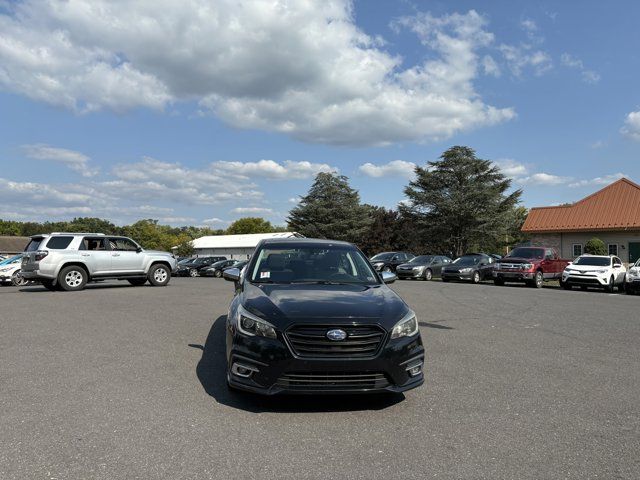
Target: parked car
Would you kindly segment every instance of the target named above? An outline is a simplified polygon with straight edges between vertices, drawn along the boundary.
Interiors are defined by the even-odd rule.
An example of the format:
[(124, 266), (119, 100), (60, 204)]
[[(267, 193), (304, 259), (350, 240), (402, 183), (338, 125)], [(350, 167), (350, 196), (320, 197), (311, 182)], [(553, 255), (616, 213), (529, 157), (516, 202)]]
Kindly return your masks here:
[(452, 260), (448, 257), (439, 255), (420, 255), (415, 257), (408, 262), (400, 265), (396, 267), (396, 273), (399, 279), (417, 279), (430, 280), (434, 277), (440, 277), (442, 268), (447, 265), (451, 264)]
[(448, 265), (443, 267), (441, 271), (441, 277), (443, 282), (447, 282), (451, 280), (455, 280), (470, 281), (477, 284), (481, 281), (492, 277), (493, 270), (495, 263), (494, 259), (489, 255), (482, 253), (472, 253), (461, 256)]
[(407, 262), (414, 258), (414, 255), (406, 252), (383, 252), (371, 257), (370, 261), (375, 270), (379, 272), (383, 271), (388, 272), (395, 272), (397, 266)]
[(130, 238), (118, 236), (108, 236), (98, 233), (54, 233), (43, 235), (33, 235), (25, 250), (22, 262), (22, 276), (27, 279), (38, 280), (48, 289), (53, 290), (60, 289), (68, 291), (82, 290), (88, 282), (109, 279), (127, 280), (130, 284), (138, 286), (148, 282), (154, 286), (165, 286), (169, 283), (172, 273), (176, 268), (176, 258), (170, 253), (144, 249)]
[(199, 272), (200, 276), (212, 276), (220, 278), (224, 269), (233, 266), (238, 263), (238, 260), (223, 260), (216, 262), (205, 268), (202, 268)]
[(234, 265), (229, 267), (226, 267), (223, 271), (229, 268), (236, 268), (241, 271), (242, 271), (249, 262), (249, 260), (242, 260), (244, 261), (240, 261)]
[(627, 294), (634, 294), (640, 292), (640, 259), (629, 268), (626, 274), (625, 289)]
[(236, 294), (231, 302), (226, 322), (227, 381), (230, 388), (270, 395), (281, 393), (303, 393), (307, 394), (401, 392), (417, 387), (424, 382), (423, 370), (424, 352), (416, 315), (395, 292), (384, 284), (395, 280), (396, 276), (390, 272), (376, 273), (364, 255), (354, 245), (341, 241), (294, 238), (261, 240), (243, 276), (237, 268), (225, 269), (224, 278), (236, 284)]
[(613, 292), (614, 288), (618, 287), (620, 291), (624, 288), (626, 277), (626, 269), (619, 257), (613, 256), (587, 255), (582, 255), (564, 269), (561, 285), (566, 289), (570, 290), (575, 286), (579, 286), (583, 289), (590, 287), (604, 288), (607, 292)]
[(495, 284), (501, 286), (508, 282), (522, 282), (531, 287), (542, 288), (544, 281), (551, 280), (562, 280), (562, 274), (565, 269), (571, 262), (571, 260), (561, 258), (555, 248), (545, 247), (517, 247), (499, 261), (496, 266), (493, 272)]
[(210, 256), (206, 257), (197, 257), (192, 259), (178, 266), (176, 272), (176, 276), (186, 276), (195, 277), (199, 276), (202, 270), (209, 267), (214, 263), (219, 261), (226, 260), (226, 257), (216, 256)]
[(22, 261), (22, 254), (11, 257), (0, 262), (0, 284), (4, 285), (25, 286), (29, 281), (23, 277), (21, 273)]

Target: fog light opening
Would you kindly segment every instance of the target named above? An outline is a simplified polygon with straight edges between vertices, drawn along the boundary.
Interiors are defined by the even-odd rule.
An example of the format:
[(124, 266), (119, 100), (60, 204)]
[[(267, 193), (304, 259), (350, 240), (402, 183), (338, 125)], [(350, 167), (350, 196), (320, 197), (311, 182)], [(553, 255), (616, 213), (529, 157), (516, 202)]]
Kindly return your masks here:
[(423, 362), (419, 362), (408, 366), (407, 369), (408, 372), (411, 377), (415, 377), (421, 374), (422, 372)]
[(231, 370), (233, 374), (240, 377), (247, 378), (251, 376), (254, 372), (258, 372), (259, 370), (252, 366), (242, 365), (244, 364), (233, 363)]

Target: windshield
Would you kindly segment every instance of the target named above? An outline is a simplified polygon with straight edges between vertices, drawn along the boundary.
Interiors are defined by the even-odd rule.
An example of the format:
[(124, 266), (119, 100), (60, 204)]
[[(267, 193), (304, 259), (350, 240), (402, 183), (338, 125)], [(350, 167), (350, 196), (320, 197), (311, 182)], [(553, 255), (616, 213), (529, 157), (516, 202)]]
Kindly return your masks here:
[(22, 255), (20, 254), (6, 259), (0, 262), (0, 265), (8, 265), (13, 263), (21, 259), (22, 257)]
[(476, 256), (464, 256), (460, 257), (454, 261), (453, 260), (453, 264), (460, 266), (475, 265), (479, 264), (481, 260), (480, 256), (474, 255)]
[(382, 260), (389, 260), (396, 253), (392, 252), (384, 252), (386, 253), (382, 253), (378, 254), (371, 258), (371, 261)]
[(529, 259), (544, 259), (544, 249), (540, 248), (518, 247), (511, 251), (505, 258), (509, 257), (513, 257)]
[(574, 263), (574, 265), (599, 266), (611, 266), (611, 257), (584, 257), (579, 257)]
[(434, 257), (433, 255), (422, 255), (415, 257), (408, 262), (409, 263), (419, 264), (423, 265), (431, 263), (431, 262)]
[(261, 249), (252, 268), (250, 281), (257, 283), (320, 283), (375, 284), (379, 283), (377, 276), (364, 256), (355, 248), (348, 246), (320, 245), (294, 247), (268, 246)]

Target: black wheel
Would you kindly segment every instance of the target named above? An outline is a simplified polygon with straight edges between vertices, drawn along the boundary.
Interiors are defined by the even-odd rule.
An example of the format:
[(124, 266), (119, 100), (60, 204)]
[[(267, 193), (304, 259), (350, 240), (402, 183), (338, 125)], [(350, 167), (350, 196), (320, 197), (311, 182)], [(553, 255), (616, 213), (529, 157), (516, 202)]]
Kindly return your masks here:
[(472, 281), (474, 284), (478, 284), (481, 280), (480, 272), (477, 271), (473, 273)]
[(21, 275), (21, 270), (17, 270), (17, 271), (13, 273), (11, 277), (11, 281), (12, 285), (17, 286), (25, 286), (30, 282)]
[(424, 276), (424, 279), (427, 281), (431, 281), (433, 277), (433, 273), (431, 269), (426, 269)]
[(133, 279), (129, 279), (127, 280), (131, 285), (136, 286), (141, 286), (145, 284), (147, 280), (146, 278), (135, 278)]
[(57, 291), (58, 289), (57, 284), (56, 286), (53, 280), (42, 280), (41, 283), (45, 288), (51, 291)]
[(151, 267), (148, 274), (148, 279), (152, 286), (166, 286), (169, 282), (171, 275), (169, 268), (165, 265), (161, 264), (156, 264)]
[(214, 276), (217, 278), (223, 277), (222, 276), (222, 271), (220, 270), (215, 270)]
[(198, 275), (198, 271), (195, 269), (190, 269), (189, 272), (189, 276), (192, 277), (197, 277)]
[(61, 289), (65, 291), (78, 291), (84, 289), (85, 286), (88, 280), (88, 275), (84, 268), (73, 265), (63, 268), (60, 272), (58, 278), (58, 284)]
[(497, 286), (504, 286), (505, 282), (504, 279), (500, 278), (495, 278), (494, 280), (494, 284)]
[(609, 284), (605, 287), (605, 291), (608, 293), (612, 293), (614, 292), (615, 284), (615, 280), (613, 276), (611, 276), (609, 280)]
[(544, 279), (543, 272), (539, 271), (537, 271), (534, 278), (534, 282), (533, 286), (536, 288), (542, 288), (544, 281)]

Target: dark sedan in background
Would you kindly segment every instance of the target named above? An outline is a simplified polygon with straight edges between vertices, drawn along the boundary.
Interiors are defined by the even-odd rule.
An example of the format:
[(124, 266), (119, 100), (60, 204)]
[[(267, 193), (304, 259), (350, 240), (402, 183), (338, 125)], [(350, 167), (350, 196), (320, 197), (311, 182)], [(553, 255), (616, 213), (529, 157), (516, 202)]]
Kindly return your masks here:
[(216, 262), (205, 268), (200, 271), (200, 276), (213, 276), (218, 278), (222, 277), (222, 273), (224, 269), (232, 267), (240, 262), (237, 260), (222, 260), (217, 262)]
[(409, 261), (415, 257), (413, 254), (405, 252), (382, 252), (370, 258), (370, 262), (376, 271), (381, 272), (395, 272), (397, 266)]
[(440, 277), (442, 268), (447, 265), (451, 265), (452, 261), (449, 257), (438, 255), (420, 255), (415, 257), (407, 263), (402, 264), (396, 267), (396, 273), (399, 279), (421, 279), (429, 281), (434, 277)]
[(206, 268), (210, 266), (214, 263), (222, 260), (226, 260), (226, 257), (214, 256), (208, 257), (197, 257), (178, 265), (178, 267), (174, 275), (177, 276), (188, 276), (195, 277), (199, 276), (201, 271)]
[(462, 256), (458, 258), (449, 265), (444, 267), (441, 274), (442, 281), (446, 282), (452, 280), (470, 281), (474, 283), (478, 283), (483, 280), (492, 278), (495, 260), (492, 256), (481, 253), (470, 253)]

